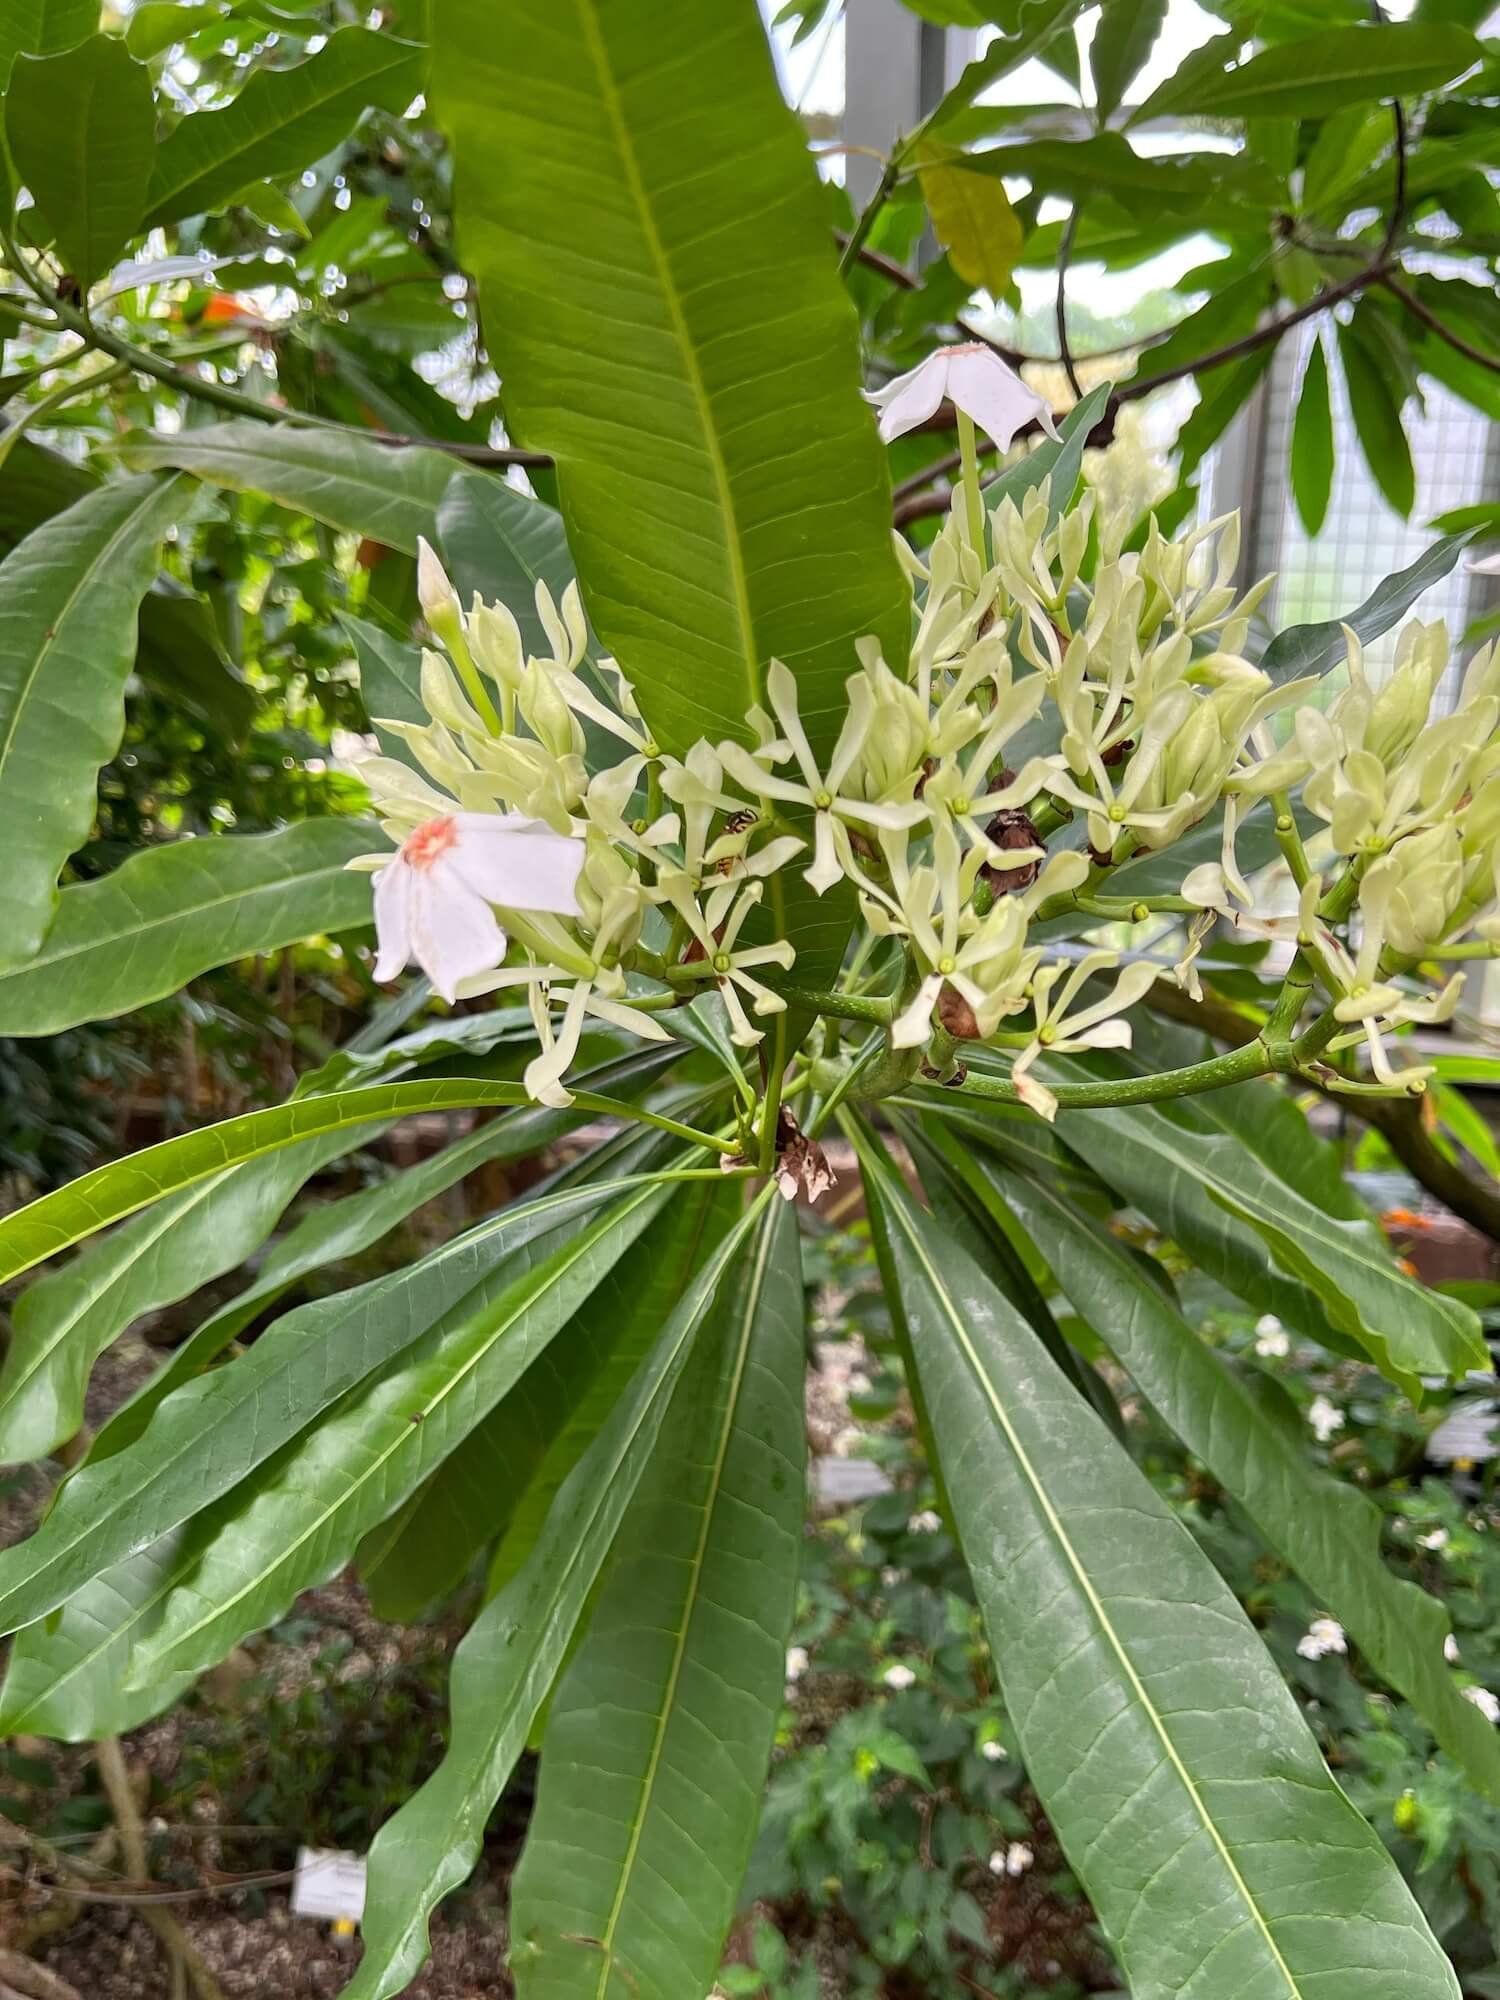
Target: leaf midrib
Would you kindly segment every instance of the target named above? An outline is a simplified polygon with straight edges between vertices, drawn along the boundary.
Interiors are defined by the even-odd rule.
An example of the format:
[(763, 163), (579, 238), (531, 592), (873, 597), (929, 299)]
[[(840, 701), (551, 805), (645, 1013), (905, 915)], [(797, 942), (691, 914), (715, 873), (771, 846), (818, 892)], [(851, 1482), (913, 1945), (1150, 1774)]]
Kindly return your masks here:
[(913, 1252), (949, 1320), (968, 1367), (1005, 1435), (1038, 1507), (1114, 1655), (1246, 1909), (1261, 1936), (1293, 2000), (1303, 2000), (1303, 1991), (1283, 1957), (1268, 1923), (1218, 1829), (1086, 1571), (1074, 1549), (1070, 1537), (988, 1377), (962, 1318), (911, 1223), (904, 1201), (898, 1198), (891, 1205)]
[(733, 1433), (756, 1317), (764, 1289), (774, 1231), (764, 1224), (748, 1286), (733, 1374), (707, 1496), (684, 1599), (685, 1611), (674, 1645), (673, 1656), (649, 1756), (637, 1810), (619, 1876), (616, 1894), (601, 1936), (601, 1960), (594, 2000), (605, 2000), (615, 1963), (614, 1940), (630, 1885), (661, 1764), (697, 1602), (708, 1545), (721, 1494), (724, 1467)]

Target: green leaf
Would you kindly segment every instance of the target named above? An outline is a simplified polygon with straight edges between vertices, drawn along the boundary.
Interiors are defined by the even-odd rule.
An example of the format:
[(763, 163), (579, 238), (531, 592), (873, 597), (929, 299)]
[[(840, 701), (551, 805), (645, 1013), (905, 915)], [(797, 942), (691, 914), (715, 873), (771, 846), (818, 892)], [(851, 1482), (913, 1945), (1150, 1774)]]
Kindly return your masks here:
[(1121, 105), (1128, 86), (1149, 57), (1164, 24), (1167, 10), (1166, 0), (1105, 0), (1091, 46), (1090, 59), (1099, 116), (1104, 120)]
[[(1269, 299), (1265, 270), (1256, 270), (1220, 283), (1204, 304), (1177, 323), (1163, 341), (1144, 348), (1137, 366), (1138, 372), (1152, 377), (1169, 370), (1184, 369), (1210, 352), (1254, 330)], [(1213, 376), (1211, 372), (1199, 386), (1204, 397), (1212, 394)]]
[(235, 491), (264, 493), (280, 503), (339, 529), (373, 539), (408, 554), (415, 554), (418, 536), (432, 536), (437, 508), (452, 474), (452, 461), (439, 452), (421, 447), (391, 448), (349, 434), (243, 419), (171, 433), (132, 433), (117, 448), (123, 461), (139, 470), (176, 466), (210, 483)]
[(135, 661), (138, 607), (156, 571), (159, 544), (168, 527), (184, 518), (186, 497), (180, 482), (142, 478), (100, 488), (36, 528), (0, 562), (0, 835), (7, 861), (0, 882), (0, 968), (33, 958), (48, 931), (57, 902), (56, 882), (66, 860), (86, 839), (94, 818), (97, 772), (118, 750), (124, 731), (124, 687)]
[(0, 1631), (40, 1619), (101, 1570), (151, 1544), (262, 1464), (341, 1396), (397, 1356), (447, 1313), (490, 1285), (503, 1291), (553, 1250), (556, 1233), (577, 1228), (580, 1215), (610, 1191), (586, 1186), (515, 1206), (404, 1270), (330, 1298), (315, 1300), (282, 1317), (233, 1363), (182, 1385), (158, 1406), (138, 1441), (79, 1468), (61, 1488), (43, 1523), (28, 1540), (0, 1555)]
[(452, 474), (438, 508), (437, 537), (447, 568), (465, 605), (476, 591), (487, 601), (503, 601), (515, 616), (527, 652), (545, 654), (549, 648), (535, 602), (536, 583), (544, 581), (556, 603), (575, 574), (561, 514), (517, 491), (500, 479), (470, 470)]
[(1030, 1779), (1116, 1950), (1136, 2000), (1201, 2000), (1231, 1992), (1277, 2000), (1312, 2000), (1335, 1991), (1354, 1965), (1368, 2000), (1458, 2000), (1455, 1978), (1379, 1838), (1332, 1781), (1291, 1695), (1229, 1591), (1183, 1525), (1052, 1365), (1035, 1334), (958, 1248), (914, 1208), (889, 1163), (862, 1146), (866, 1178), (889, 1213), (904, 1302), (963, 1543)]
[(1315, 334), (1307, 358), (1295, 415), (1290, 458), (1290, 478), (1299, 516), (1308, 536), (1317, 536), (1324, 522), (1331, 493), (1335, 461), (1335, 448), (1326, 357), (1321, 337)]
[[(971, 61), (921, 129), (930, 134), (941, 134), (946, 124), (967, 110), (977, 96), (1047, 47), (1082, 12), (1087, 0), (1034, 0), (1031, 5), (1009, 6), (1003, 32), (993, 38), (980, 56)], [(994, 18), (996, 8), (987, 7), (976, 9), (980, 16)]]
[(1261, 1401), (1149, 1282), (1119, 1240), (1073, 1211), (1055, 1189), (1033, 1175), (1017, 1176), (984, 1162), (980, 1170), (998, 1177), (1004, 1197), (1056, 1274), (1064, 1274), (1069, 1300), (1099, 1334), (1161, 1417), (1236, 1500), (1329, 1612), (1345, 1627), (1373, 1668), (1429, 1720), (1440, 1742), (1491, 1796), (1500, 1796), (1500, 1738), (1459, 1689), (1443, 1657), (1450, 1622), (1440, 1600), (1389, 1573), (1380, 1558), (1381, 1512), (1366, 1494), (1312, 1465), (1304, 1441), (1266, 1413)]
[(355, 651), (358, 666), (361, 697), (384, 754), (419, 770), (414, 752), (403, 738), (380, 726), (392, 720), (426, 726), (431, 720), (420, 698), (421, 648), (394, 639), (369, 621), (341, 612), (338, 619)]
[(326, 1581), (345, 1566), (362, 1536), (400, 1505), (522, 1378), (606, 1272), (671, 1196), (670, 1185), (633, 1187), (583, 1226), (575, 1225), (539, 1264), (525, 1257), (489, 1276), (380, 1370), (360, 1383), (303, 1433), (283, 1463), (264, 1468), (214, 1507), (213, 1536), (165, 1605), (160, 1626), (135, 1653), (130, 1674), (135, 1686), (149, 1685), (157, 1675), (201, 1670), (223, 1658), (240, 1639), (275, 1622), (301, 1591)]
[(1397, 625), (1424, 592), (1450, 573), (1470, 540), (1468, 531), (1450, 534), (1434, 544), (1405, 569), (1384, 578), (1367, 599), (1343, 621), (1334, 620), (1288, 627), (1272, 640), (1259, 663), (1278, 682), (1322, 673), (1346, 659), (1346, 642), (1342, 628), (1346, 622), (1365, 645)]
[(1367, 465), (1382, 495), (1403, 519), (1408, 518), (1415, 502), (1415, 473), (1402, 419), (1404, 387), (1392, 377), (1382, 345), (1355, 321), (1338, 326), (1338, 344), (1355, 428)]
[(1083, 454), (1092, 431), (1107, 407), (1111, 385), (1103, 382), (1081, 399), (1058, 426), (1058, 440), (1043, 439), (1030, 453), (983, 488), (987, 504), (993, 510), (1007, 497), (1020, 507), (1026, 495), (1046, 479), (1050, 480), (1048, 520), (1052, 526), (1072, 504), (1081, 474)]
[(1177, 443), (1179, 455), (1179, 481), (1185, 481), (1248, 401), (1271, 362), (1276, 347), (1273, 341), (1235, 361), (1221, 364), (1194, 377), (1201, 401), (1179, 431)]
[[(555, 456), (562, 511), (590, 619), (604, 647), (625, 662), (656, 740), (680, 755), (701, 735), (751, 740), (747, 708), (763, 699), (767, 664), (779, 657), (798, 677), (802, 718), (816, 754), (827, 755), (842, 718), (855, 638), (873, 632), (899, 671), (909, 646), (910, 591), (892, 550), (886, 458), (861, 398), (857, 320), (834, 263), (815, 173), (796, 120), (781, 98), (757, 7), (734, 0), (707, 12), (694, 0), (669, 0), (650, 10), (583, 0), (517, 0), (498, 39), (487, 0), (443, 0), (434, 17), (433, 94), (453, 144), (459, 243), (480, 284), (487, 336), (517, 436)], [(767, 895), (769, 925), (797, 945), (799, 974), (813, 986), (834, 973), (847, 934), (848, 900), (819, 903), (790, 871)], [(570, 133), (567, 175), (553, 164), (560, 129)], [(688, 190), (681, 175), (685, 156), (709, 163)]]
[(7, 1735), (34, 1734), (66, 1742), (87, 1741), (136, 1729), (185, 1694), (194, 1676), (164, 1677), (148, 1689), (126, 1689), (126, 1671), (136, 1643), (154, 1628), (173, 1583), (190, 1568), (201, 1531), (189, 1523), (101, 1574), (68, 1598), (54, 1616), (29, 1626), (14, 1638), (0, 1701), (0, 1731)]
[(48, 57), (18, 57), (5, 98), (6, 137), (15, 171), (28, 188), (65, 270), (85, 288), (106, 269), (138, 228), (155, 154), (155, 112), (149, 76), (117, 37), (95, 35), (69, 51)]
[(0, 1372), (0, 1462), (16, 1463), (44, 1456), (76, 1434), (83, 1423), (83, 1401), (94, 1360), (137, 1318), (180, 1299), (237, 1265), (262, 1242), (302, 1183), (331, 1159), (373, 1135), (373, 1127), (336, 1132), (205, 1180), (160, 1204), (85, 1251), (63, 1270), (42, 1277), (23, 1293), (13, 1308), (11, 1335)]
[(490, 1594), (520, 1568), (564, 1479), (602, 1426), (713, 1240), (714, 1207), (735, 1191), (703, 1184), (685, 1189), (612, 1268), (508, 1397), (476, 1428), (407, 1506), (366, 1537), (357, 1557), (363, 1582), (380, 1617), (411, 1623), (458, 1584), (479, 1550), (503, 1533), (506, 1541), (490, 1573)]
[[(0, 1220), (0, 1283), (178, 1188), (189, 1186), (237, 1162), (254, 1158), (324, 1132), (411, 1113), (527, 1102), (522, 1084), (458, 1077), (448, 1079), (387, 1084), (327, 1096), (299, 1099), (166, 1140), (82, 1176)], [(612, 1099), (580, 1091), (572, 1099), (581, 1109), (639, 1118), (687, 1137), (691, 1130), (647, 1110), (632, 1110)]]
[(93, 34), (99, 26), (100, 12), (98, 0), (0, 0), (0, 76), (5, 75), (12, 57), (24, 53), (47, 55), (59, 53)]
[(1324, 119), (1304, 164), (1301, 207), (1305, 213), (1329, 204), (1355, 184), (1393, 142), (1393, 121), (1388, 109), (1354, 105)]
[(1200, 117), (1277, 116), (1320, 117), (1347, 104), (1372, 102), (1396, 94), (1408, 96), (1440, 88), (1482, 58), (1482, 46), (1473, 34), (1456, 26), (1403, 23), (1330, 29), (1300, 36), (1282, 45), (1266, 48), (1218, 75), (1171, 78), (1154, 93), (1138, 115), (1143, 119), (1185, 111)]
[(175, 43), (184, 42), (199, 29), (223, 18), (225, 10), (214, 0), (155, 0), (143, 0), (132, 11), (126, 24), (125, 42), (132, 55), (143, 61), (160, 54)]
[[(403, 1991), (427, 1954), (427, 1918), (439, 1899), (465, 1879), (478, 1856), (486, 1822), (550, 1689), (653, 1447), (695, 1338), (708, 1312), (743, 1318), (753, 1309), (779, 1218), (767, 1215), (772, 1197), (767, 1189), (699, 1272), (610, 1420), (567, 1480), (525, 1569), (491, 1600), (455, 1651), (451, 1681), (449, 1749), (435, 1776), (382, 1827), (371, 1850), (364, 1958), (342, 2000), (386, 2000)], [(738, 1254), (753, 1229), (756, 1239), (749, 1256)]]
[[(1282, 1267), (1317, 1296), (1332, 1325), (1364, 1348), (1377, 1365), (1419, 1400), (1421, 1375), (1457, 1376), (1488, 1364), (1477, 1318), (1467, 1308), (1415, 1282), (1402, 1271), (1374, 1223), (1327, 1215), (1278, 1178), (1236, 1138), (1179, 1120), (1174, 1106), (1140, 1105), (1059, 1114), (1055, 1125), (1064, 1141), (1234, 1290), (1256, 1282), (1229, 1234), (1216, 1224), (1202, 1197), (1255, 1231)], [(1295, 1309), (1278, 1315), (1303, 1326)]]
[(308, 821), (271, 834), (187, 839), (139, 851), (103, 879), (63, 888), (46, 941), (28, 963), (0, 975), (0, 1034), (25, 1037), (53, 1034), (86, 1021), (112, 1018), (174, 992), (206, 970), (240, 957), (280, 948), (311, 934), (352, 929), (371, 922), (369, 877), (347, 871), (347, 861), (378, 846), (378, 834), (368, 823), (330, 819)]
[(618, 1530), (599, 1600), (553, 1703), (543, 1740), (537, 1805), (512, 1890), (512, 1959), (522, 2000), (563, 2000), (586, 1989), (600, 2000), (672, 2000), (710, 1988), (753, 1841), (785, 1676), (785, 1653), (796, 1593), (805, 1485), (803, 1297), (795, 1221), (779, 1201), (767, 1211), (740, 1311), (719, 1315), (694, 1345), (646, 1469)]
[(425, 52), (386, 33), (363, 27), (346, 27), (332, 34), (318, 52), (293, 67), (257, 70), (229, 106), (184, 116), (157, 150), (144, 229), (223, 207), (252, 180), (278, 180), (299, 172), (346, 137), (368, 107), (401, 112), (421, 90)]
[[(367, 1189), (314, 1207), (266, 1253), (253, 1284), (227, 1302), (174, 1351), (169, 1361), (109, 1419), (94, 1439), (89, 1456), (94, 1462), (140, 1436), (157, 1405), (177, 1386), (202, 1374), (245, 1327), (301, 1278), (359, 1256), (426, 1203), (435, 1199), (482, 1165), (530, 1158), (588, 1119), (588, 1112), (530, 1106), (485, 1123), (430, 1157)], [(579, 1081), (628, 1093), (653, 1079), (669, 1056), (653, 1046), (588, 1071)]]
[(1024, 231), (999, 178), (974, 172), (965, 164), (970, 157), (963, 149), (928, 140), (918, 150), (920, 184), (936, 239), (945, 247), (954, 270), (971, 285), (981, 286), (998, 299), (1009, 285), (1022, 247)]

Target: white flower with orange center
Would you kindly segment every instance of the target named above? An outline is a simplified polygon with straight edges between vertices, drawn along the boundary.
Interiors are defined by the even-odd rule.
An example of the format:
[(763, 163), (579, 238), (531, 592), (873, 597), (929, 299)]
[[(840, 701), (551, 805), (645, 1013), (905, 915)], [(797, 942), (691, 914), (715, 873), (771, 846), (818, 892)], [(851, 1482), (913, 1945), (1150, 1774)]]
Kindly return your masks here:
[(374, 903), (379, 950), (374, 976), (382, 982), (394, 979), (413, 959), (430, 978), (436, 991), (451, 1004), (460, 981), (500, 965), (508, 941), (494, 908), (572, 916), (578, 913), (576, 886), (585, 853), (585, 844), (520, 815), (456, 811), (431, 818), (416, 827), (375, 878)]

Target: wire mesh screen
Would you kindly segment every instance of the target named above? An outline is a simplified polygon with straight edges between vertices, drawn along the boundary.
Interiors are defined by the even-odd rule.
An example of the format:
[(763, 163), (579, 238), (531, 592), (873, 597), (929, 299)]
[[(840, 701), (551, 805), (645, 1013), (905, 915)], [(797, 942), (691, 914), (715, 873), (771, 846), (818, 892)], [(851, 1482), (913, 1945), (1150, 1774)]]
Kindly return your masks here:
[[(1303, 369), (1314, 334), (1305, 328), (1295, 342), (1287, 340), (1268, 378), (1260, 502), (1253, 510), (1253, 556), (1249, 574), (1279, 573), (1270, 607), (1275, 626), (1347, 616), (1385, 576), (1409, 565), (1435, 538), (1428, 524), (1437, 515), (1487, 498), (1486, 481), (1494, 482), (1493, 427), (1487, 419), (1434, 382), (1424, 379), (1425, 413), (1408, 408), (1407, 426), (1416, 477), (1416, 502), (1409, 520), (1402, 520), (1377, 489), (1356, 438), (1340, 368), (1329, 369), (1336, 452), (1333, 491), (1327, 517), (1317, 540), (1309, 540), (1295, 511), (1289, 481), (1291, 434)], [(1415, 613), (1427, 621), (1444, 618), (1456, 650), (1440, 690), (1439, 701), (1452, 703), (1461, 669), (1458, 641), (1475, 610), (1473, 581), (1462, 564), (1424, 595)], [(1367, 664), (1375, 677), (1392, 663), (1397, 634), (1393, 631), (1367, 648)]]

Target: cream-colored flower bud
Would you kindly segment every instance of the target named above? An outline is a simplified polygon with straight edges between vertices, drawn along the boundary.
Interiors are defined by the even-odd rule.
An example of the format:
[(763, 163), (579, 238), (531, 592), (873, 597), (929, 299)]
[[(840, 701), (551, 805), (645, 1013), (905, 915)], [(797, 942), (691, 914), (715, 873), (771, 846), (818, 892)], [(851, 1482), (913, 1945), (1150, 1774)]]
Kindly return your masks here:
[(453, 585), (436, 553), (424, 537), (418, 537), (417, 579), (418, 596), (423, 615), (431, 630), (446, 644), (451, 644), (455, 636), (462, 643), (464, 622), (461, 604)]
[(481, 669), (501, 686), (512, 691), (519, 689), (525, 667), (524, 648), (519, 626), (504, 603), (482, 604), (476, 596), (470, 618), (468, 635), (472, 656)]
[(1450, 822), (1404, 838), (1367, 870), (1360, 889), (1360, 905), (1368, 917), (1374, 912), (1389, 946), (1403, 955), (1419, 955), (1444, 937), (1462, 896), (1464, 874), (1462, 845), (1456, 823)]
[(420, 672), (420, 694), (423, 706), (433, 718), (461, 736), (467, 733), (484, 734), (484, 725), (462, 691), (456, 675), (446, 661), (434, 651), (424, 649)]
[(1405, 627), (1398, 642), (1397, 665), (1389, 678), (1373, 697), (1363, 744), (1390, 769), (1406, 755), (1426, 725), (1435, 688), (1448, 662), (1447, 627), (1440, 621), (1426, 626), (1414, 620)]
[(545, 663), (533, 661), (525, 668), (519, 698), (521, 712), (536, 738), (556, 757), (581, 756), (586, 744), (581, 726)]

